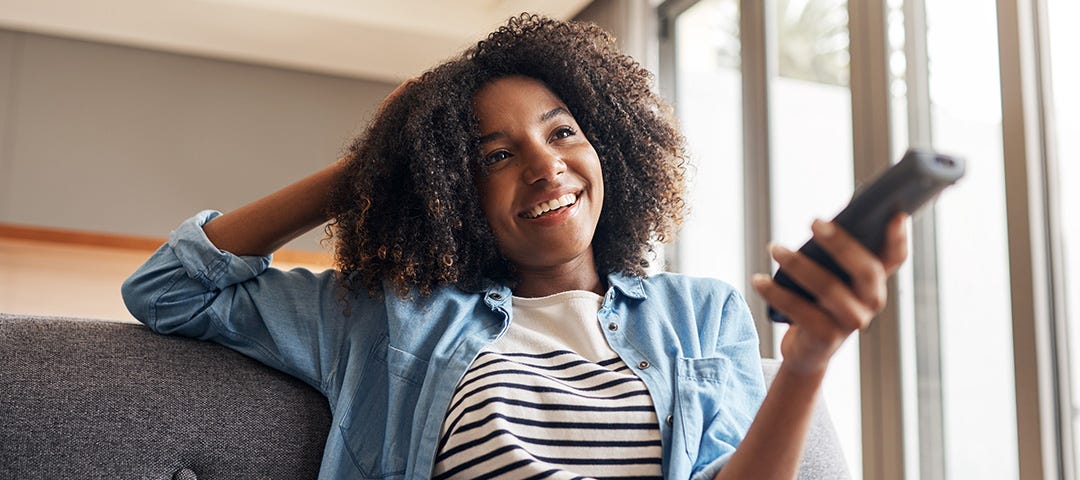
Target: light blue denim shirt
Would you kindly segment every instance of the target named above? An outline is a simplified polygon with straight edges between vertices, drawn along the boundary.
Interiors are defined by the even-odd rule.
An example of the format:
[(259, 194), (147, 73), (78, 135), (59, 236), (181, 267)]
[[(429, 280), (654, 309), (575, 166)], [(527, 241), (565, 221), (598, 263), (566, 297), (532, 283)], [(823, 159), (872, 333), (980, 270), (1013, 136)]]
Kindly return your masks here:
[[(349, 297), (347, 313), (335, 271), (316, 273), (300, 269), (285, 271), (269, 268), (270, 257), (239, 257), (215, 248), (200, 227), (221, 213), (205, 210), (180, 225), (157, 252), (123, 284), (123, 298), (133, 316), (157, 332), (215, 341), (305, 381), (328, 398), (333, 420), (321, 462), (320, 479), (388, 478), (429, 479), (440, 429), (454, 388), (480, 351), (506, 331), (511, 319), (511, 290), (501, 286), (479, 294), (445, 286), (429, 296), (387, 294), (375, 300), (364, 295)], [(665, 478), (713, 478), (743, 438), (765, 394), (755, 329), (744, 300), (731, 286), (716, 280), (661, 274), (645, 278), (612, 275), (597, 319), (609, 344), (646, 384), (660, 421), (663, 450), (662, 465)]]

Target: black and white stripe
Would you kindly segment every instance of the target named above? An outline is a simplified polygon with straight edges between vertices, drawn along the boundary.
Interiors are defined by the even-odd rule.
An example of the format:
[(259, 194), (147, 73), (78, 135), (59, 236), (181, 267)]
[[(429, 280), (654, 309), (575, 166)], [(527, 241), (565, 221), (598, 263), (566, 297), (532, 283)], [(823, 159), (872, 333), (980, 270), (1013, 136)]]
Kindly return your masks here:
[(659, 478), (661, 449), (657, 416), (645, 386), (617, 356), (596, 362), (590, 361), (571, 351), (554, 350), (541, 353), (501, 353), (488, 351), (481, 354), (462, 380), (451, 402), (440, 441), (434, 479), (465, 478), (538, 478), (559, 479), (582, 478)]

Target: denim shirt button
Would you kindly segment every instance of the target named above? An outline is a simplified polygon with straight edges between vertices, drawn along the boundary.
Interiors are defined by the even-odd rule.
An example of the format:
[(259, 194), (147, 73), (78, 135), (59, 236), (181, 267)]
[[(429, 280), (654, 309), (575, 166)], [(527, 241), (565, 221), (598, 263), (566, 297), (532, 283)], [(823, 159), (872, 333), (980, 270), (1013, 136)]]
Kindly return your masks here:
[(672, 415), (668, 415), (665, 421), (666, 423), (669, 427), (673, 425), (673, 417)]
[(617, 323), (613, 322), (610, 322), (607, 327), (608, 329), (609, 330), (613, 332), (618, 331), (619, 327)]
[(489, 294), (489, 298), (495, 301), (499, 301), (503, 298), (502, 295), (496, 292), (494, 292)]
[(646, 360), (643, 360), (638, 364), (638, 368), (643, 370), (649, 368), (651, 364)]

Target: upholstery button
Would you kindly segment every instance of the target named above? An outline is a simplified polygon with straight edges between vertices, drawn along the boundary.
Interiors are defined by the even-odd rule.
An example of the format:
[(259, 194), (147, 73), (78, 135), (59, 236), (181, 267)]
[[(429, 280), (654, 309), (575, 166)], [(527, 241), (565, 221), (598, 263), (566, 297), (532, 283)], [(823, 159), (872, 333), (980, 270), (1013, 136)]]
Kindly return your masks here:
[(502, 299), (503, 298), (501, 294), (492, 292), (494, 293), (489, 294), (489, 298), (491, 298), (493, 300), (498, 301)]
[(619, 328), (618, 324), (614, 322), (610, 322), (607, 327), (610, 331), (617, 331)]
[(646, 360), (642, 360), (644, 361), (639, 362), (638, 367), (640, 369), (645, 369), (649, 368), (651, 364)]
[(173, 480), (197, 480), (197, 475), (191, 470), (187, 468), (183, 468), (174, 473)]
[(665, 421), (668, 426), (672, 426), (673, 424), (673, 417), (672, 415), (668, 415)]

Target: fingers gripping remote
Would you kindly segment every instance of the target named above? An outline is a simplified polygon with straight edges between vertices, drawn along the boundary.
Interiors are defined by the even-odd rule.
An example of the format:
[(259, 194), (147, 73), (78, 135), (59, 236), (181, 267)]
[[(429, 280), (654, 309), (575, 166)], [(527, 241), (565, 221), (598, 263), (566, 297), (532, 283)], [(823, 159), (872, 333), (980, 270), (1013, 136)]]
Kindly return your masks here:
[[(880, 253), (888, 223), (895, 215), (901, 212), (912, 214), (964, 175), (964, 162), (961, 158), (939, 154), (927, 150), (909, 149), (900, 161), (889, 168), (864, 187), (857, 190), (848, 205), (832, 220), (874, 253)], [(811, 239), (798, 250), (838, 276), (841, 280), (850, 285), (852, 278), (819, 246)], [(814, 296), (795, 283), (783, 270), (778, 270), (773, 279), (782, 286), (813, 302)], [(769, 305), (768, 316), (773, 322), (790, 323), (786, 316)]]

